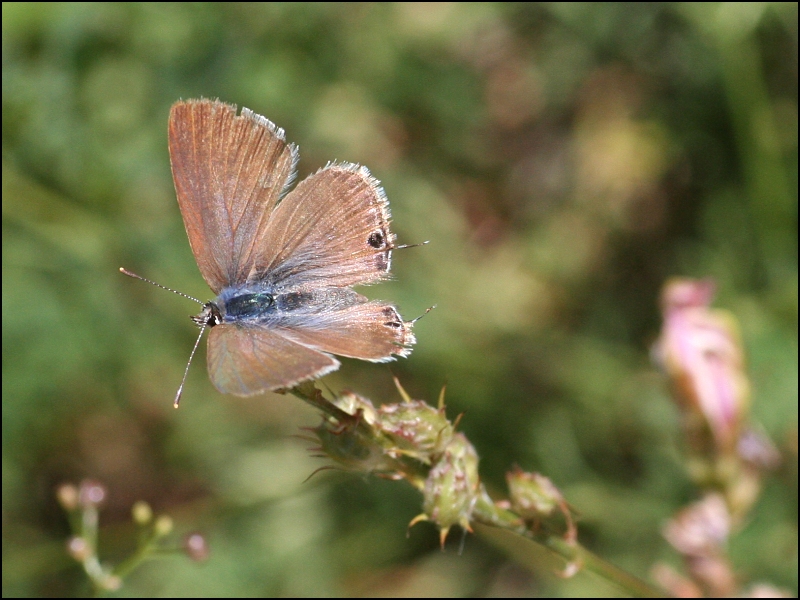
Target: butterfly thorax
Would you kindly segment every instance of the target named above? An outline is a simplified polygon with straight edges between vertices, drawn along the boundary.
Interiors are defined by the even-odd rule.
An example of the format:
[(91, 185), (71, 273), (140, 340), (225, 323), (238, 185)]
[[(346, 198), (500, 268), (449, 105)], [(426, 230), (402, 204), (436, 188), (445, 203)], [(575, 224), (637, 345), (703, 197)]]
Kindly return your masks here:
[(325, 303), (320, 301), (328, 298), (331, 292), (292, 291), (230, 287), (223, 290), (215, 300), (206, 304), (201, 314), (193, 318), (196, 322), (212, 326), (223, 323), (258, 323), (264, 325), (275, 324), (294, 313), (315, 312)]
[(252, 293), (243, 293), (230, 297), (224, 304), (224, 313), (223, 317), (225, 321), (235, 321), (243, 319), (260, 319), (274, 313), (276, 308), (275, 295), (267, 292), (256, 292)]

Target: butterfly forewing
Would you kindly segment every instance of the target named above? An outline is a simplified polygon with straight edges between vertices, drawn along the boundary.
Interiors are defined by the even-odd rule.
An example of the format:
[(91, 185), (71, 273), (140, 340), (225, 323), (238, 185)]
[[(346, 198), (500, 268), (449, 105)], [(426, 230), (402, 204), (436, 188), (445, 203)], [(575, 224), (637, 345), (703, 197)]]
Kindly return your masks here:
[(177, 196), (192, 249), (202, 275), (215, 293), (229, 285), (245, 281), (252, 270), (257, 258), (270, 241), (265, 237), (268, 221), (281, 195), (292, 178), (297, 157), (294, 146), (287, 144), (282, 130), (264, 118), (246, 109), (237, 117), (235, 106), (212, 100), (194, 100), (173, 104), (169, 121), (169, 149)]
[(265, 236), (269, 240), (257, 262), (259, 271), (254, 277), (267, 279), (275, 285), (296, 288), (314, 287), (346, 287), (378, 281), (388, 276), (394, 237), (390, 230), (388, 203), (378, 181), (371, 176), (366, 168), (350, 164), (334, 164), (324, 168), (305, 179), (281, 201), (270, 219)]
[(264, 328), (243, 326), (239, 324), (222, 324), (211, 329), (208, 341), (208, 367), (210, 378), (219, 391), (240, 396), (246, 396), (277, 389), (290, 387), (302, 381), (318, 377), (337, 369), (340, 364), (335, 358), (293, 341), (275, 331)]

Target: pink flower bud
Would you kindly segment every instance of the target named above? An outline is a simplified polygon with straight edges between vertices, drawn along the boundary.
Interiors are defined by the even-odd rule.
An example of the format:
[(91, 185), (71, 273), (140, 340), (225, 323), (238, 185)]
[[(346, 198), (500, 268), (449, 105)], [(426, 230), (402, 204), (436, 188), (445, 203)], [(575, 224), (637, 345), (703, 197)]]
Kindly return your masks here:
[(717, 555), (726, 543), (730, 532), (731, 521), (729, 512), (722, 496), (718, 494), (709, 494), (705, 498), (686, 507), (674, 518), (668, 522), (664, 529), (664, 536), (671, 545), (683, 555), (695, 557), (705, 557)]
[(735, 319), (728, 312), (708, 307), (713, 295), (713, 284), (706, 280), (675, 279), (667, 283), (662, 294), (664, 321), (661, 335), (654, 349), (654, 355), (672, 381), (673, 387), (687, 418), (693, 445), (702, 450), (706, 445), (697, 427), (692, 427), (692, 423), (703, 423), (715, 448), (721, 453), (734, 453), (742, 424), (746, 417), (749, 404), (749, 384), (744, 371), (742, 348)]
[(664, 528), (663, 532), (666, 539), (683, 557), (692, 580), (704, 590), (704, 597), (730, 597), (735, 595), (737, 586), (736, 577), (724, 549), (731, 531), (731, 515), (721, 494), (713, 493), (683, 509)]
[(92, 553), (92, 549), (88, 543), (83, 537), (77, 536), (72, 536), (67, 543), (67, 549), (69, 554), (77, 561), (82, 562), (88, 559)]
[(105, 487), (99, 482), (95, 480), (90, 480), (88, 479), (81, 482), (79, 489), (79, 503), (83, 508), (98, 507), (104, 502), (107, 492)]
[(208, 559), (210, 552), (208, 543), (205, 537), (201, 533), (195, 532), (185, 536), (183, 542), (183, 548), (190, 559), (196, 562), (202, 562)]

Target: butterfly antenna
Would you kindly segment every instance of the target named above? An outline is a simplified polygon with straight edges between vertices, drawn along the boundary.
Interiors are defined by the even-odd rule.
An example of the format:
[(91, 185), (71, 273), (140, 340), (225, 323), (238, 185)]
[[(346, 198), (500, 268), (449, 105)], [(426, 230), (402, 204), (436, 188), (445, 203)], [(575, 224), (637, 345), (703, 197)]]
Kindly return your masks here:
[(197, 338), (187, 363), (181, 383), (177, 391), (173, 405), (175, 409), (179, 408), (179, 404), (189, 368), (200, 342), (200, 340), (207, 326), (205, 323), (201, 327), (200, 332)]
[(429, 244), (431, 242), (429, 241), (430, 240), (415, 244), (407, 244), (396, 246), (389, 248), (389, 250), (395, 250), (411, 248), (417, 247)]
[(433, 305), (427, 309), (426, 310), (423, 314), (415, 318), (408, 323), (412, 324), (412, 325), (418, 321), (430, 312), (437, 307), (437, 305)]
[(122, 268), (118, 270), (125, 275), (137, 279), (144, 281), (162, 289), (166, 290), (194, 301), (202, 305), (205, 303), (193, 297), (183, 293), (167, 287)]

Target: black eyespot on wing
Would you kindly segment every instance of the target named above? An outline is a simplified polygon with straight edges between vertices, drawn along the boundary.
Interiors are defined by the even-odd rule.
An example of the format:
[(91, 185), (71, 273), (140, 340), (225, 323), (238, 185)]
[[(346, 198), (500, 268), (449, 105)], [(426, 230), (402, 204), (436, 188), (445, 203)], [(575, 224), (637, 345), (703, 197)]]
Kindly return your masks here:
[(384, 316), (387, 320), (384, 324), (386, 326), (395, 328), (399, 328), (403, 326), (402, 320), (397, 310), (393, 307), (386, 307), (383, 312)]
[(386, 240), (386, 236), (381, 230), (371, 233), (367, 241), (370, 246), (376, 249), (381, 249), (385, 247)]

